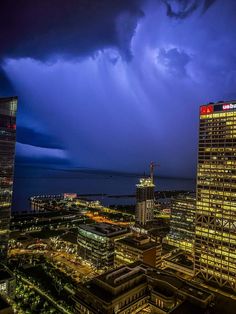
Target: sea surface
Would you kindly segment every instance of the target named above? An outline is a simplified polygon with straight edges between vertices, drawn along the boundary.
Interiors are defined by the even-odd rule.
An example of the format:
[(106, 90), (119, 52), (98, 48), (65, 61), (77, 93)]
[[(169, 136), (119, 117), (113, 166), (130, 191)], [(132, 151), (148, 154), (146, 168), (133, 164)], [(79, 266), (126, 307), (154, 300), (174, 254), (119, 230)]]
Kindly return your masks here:
[[(18, 212), (29, 211), (30, 209), (29, 197), (36, 195), (44, 195), (66, 193), (77, 193), (78, 195), (91, 194), (107, 194), (103, 196), (92, 196), (89, 198), (100, 200), (104, 205), (123, 204), (134, 204), (135, 198), (125, 196), (120, 198), (108, 197), (106, 195), (135, 195), (135, 186), (138, 182), (140, 176), (131, 174), (86, 171), (72, 170), (51, 169), (40, 167), (28, 167), (16, 166), (15, 170), (15, 174), (13, 194), (13, 201), (12, 212)], [(186, 190), (193, 191), (195, 188), (195, 181), (190, 179), (157, 178), (155, 178), (156, 190), (162, 191), (165, 190)]]

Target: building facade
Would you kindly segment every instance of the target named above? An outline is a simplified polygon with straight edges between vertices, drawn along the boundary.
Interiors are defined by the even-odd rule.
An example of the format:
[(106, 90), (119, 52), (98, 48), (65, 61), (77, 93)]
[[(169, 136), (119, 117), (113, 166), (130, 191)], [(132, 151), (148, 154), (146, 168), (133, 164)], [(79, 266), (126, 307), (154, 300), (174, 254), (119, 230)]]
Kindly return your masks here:
[(202, 277), (205, 281), (214, 281), (221, 287), (226, 286), (231, 288), (236, 292), (236, 184), (236, 102), (220, 102), (200, 107), (199, 149), (198, 154), (196, 217), (195, 242), (195, 271), (197, 275)]
[(136, 224), (141, 225), (146, 225), (147, 222), (153, 220), (154, 214), (154, 192), (155, 186), (151, 178), (141, 178), (139, 184), (136, 185), (136, 214), (135, 221), (136, 219)]
[(13, 178), (14, 167), (15, 153), (16, 131), (16, 117), (17, 101), (17, 97), (12, 97), (10, 98), (0, 98), (0, 260), (5, 259), (7, 255), (8, 241), (10, 219), (12, 198)]
[(78, 254), (84, 259), (90, 262), (95, 267), (98, 269), (108, 269), (114, 266), (114, 261), (115, 251), (114, 249), (115, 245), (115, 241), (127, 236), (130, 232), (127, 228), (123, 228), (118, 226), (104, 223), (100, 223), (96, 224), (84, 224), (79, 226), (78, 231)]
[(181, 279), (170, 273), (152, 268), (148, 265), (136, 262), (132, 264), (120, 267), (114, 270), (105, 273), (84, 284), (79, 284), (77, 292), (73, 298), (75, 303), (75, 313), (98, 314), (124, 314), (147, 313), (170, 313), (179, 308), (179, 313), (192, 313), (186, 310), (190, 304), (195, 313), (209, 313), (208, 309), (214, 297), (213, 294)]
[(193, 253), (194, 246), (195, 230), (195, 218), (196, 202), (196, 198), (192, 195), (181, 195), (173, 201), (171, 208), (170, 231), (165, 240), (169, 244), (177, 247), (187, 252)]
[(147, 236), (142, 235), (138, 237), (132, 236), (127, 237), (122, 239), (115, 242), (115, 268), (120, 266), (138, 261), (143, 262), (153, 267), (161, 267), (161, 244), (153, 241)]

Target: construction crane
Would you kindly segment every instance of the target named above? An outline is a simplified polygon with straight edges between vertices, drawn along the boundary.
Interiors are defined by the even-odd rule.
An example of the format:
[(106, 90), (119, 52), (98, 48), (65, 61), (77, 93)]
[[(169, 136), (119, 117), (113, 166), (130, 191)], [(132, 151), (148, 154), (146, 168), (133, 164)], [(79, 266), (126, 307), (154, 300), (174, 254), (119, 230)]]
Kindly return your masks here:
[(160, 165), (152, 161), (150, 164), (150, 175), (152, 182), (153, 184), (154, 182), (154, 172), (155, 166), (159, 167)]

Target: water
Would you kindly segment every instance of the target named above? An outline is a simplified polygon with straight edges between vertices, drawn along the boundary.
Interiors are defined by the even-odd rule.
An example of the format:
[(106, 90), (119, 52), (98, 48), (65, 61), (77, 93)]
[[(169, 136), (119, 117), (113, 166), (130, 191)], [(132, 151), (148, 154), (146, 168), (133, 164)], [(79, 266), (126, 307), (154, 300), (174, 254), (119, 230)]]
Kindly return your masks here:
[[(35, 195), (68, 193), (87, 194), (99, 194), (122, 195), (130, 195), (135, 194), (135, 186), (139, 180), (139, 176), (126, 174), (118, 174), (77, 171), (67, 171), (52, 169), (48, 169), (37, 167), (29, 167), (17, 166), (15, 170), (15, 174), (13, 198), (13, 211), (24, 211), (29, 210), (29, 197)], [(196, 181), (187, 179), (155, 178), (156, 190), (194, 190)], [(134, 198), (127, 197), (121, 198), (110, 198), (94, 196), (93, 199), (97, 199), (101, 200), (103, 204), (107, 205), (112, 204), (131, 204), (135, 202)]]

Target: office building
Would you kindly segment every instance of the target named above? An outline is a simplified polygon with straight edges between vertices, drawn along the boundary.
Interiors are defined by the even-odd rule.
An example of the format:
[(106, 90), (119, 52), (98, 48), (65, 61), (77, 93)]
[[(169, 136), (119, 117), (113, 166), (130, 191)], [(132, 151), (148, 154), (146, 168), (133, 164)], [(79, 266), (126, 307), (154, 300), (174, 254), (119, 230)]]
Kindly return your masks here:
[(115, 266), (117, 267), (134, 262), (139, 261), (143, 262), (153, 267), (161, 267), (161, 244), (153, 241), (147, 236), (143, 235), (138, 237), (134, 236), (130, 236), (122, 239), (115, 242)]
[(97, 224), (87, 224), (79, 225), (78, 232), (78, 252), (81, 257), (86, 260), (93, 264), (97, 269), (108, 269), (114, 266), (114, 251), (115, 241), (127, 236), (130, 232), (127, 228), (123, 228), (119, 226), (103, 223), (99, 223)]
[(195, 273), (207, 281), (212, 281), (216, 283), (221, 287), (229, 287), (236, 291), (236, 189), (236, 102), (220, 102), (200, 107), (199, 149), (198, 154), (197, 185), (196, 220), (195, 243)]
[(11, 211), (12, 195), (13, 181), (13, 177), (15, 154), (16, 130), (16, 117), (17, 101), (17, 97), (13, 97), (9, 98), (0, 98), (0, 260), (5, 259), (7, 255), (8, 240), (10, 219)]
[(141, 178), (139, 184), (136, 185), (136, 224), (139, 225), (146, 225), (147, 222), (153, 220), (154, 212), (154, 192), (155, 186), (153, 182), (152, 178)]
[(75, 304), (75, 313), (98, 314), (110, 314), (114, 313), (118, 314), (153, 313), (208, 313), (209, 306), (214, 298), (213, 294), (205, 290), (174, 275), (164, 271), (158, 270), (140, 262), (137, 262), (132, 264), (120, 267), (114, 270), (105, 273), (95, 278), (84, 284), (78, 284), (78, 293), (73, 297)]
[(195, 219), (196, 199), (193, 195), (185, 194), (176, 198), (173, 202), (171, 207), (170, 230), (169, 234), (165, 238), (166, 243), (170, 244), (179, 248), (186, 252), (193, 253), (194, 246), (195, 228)]

